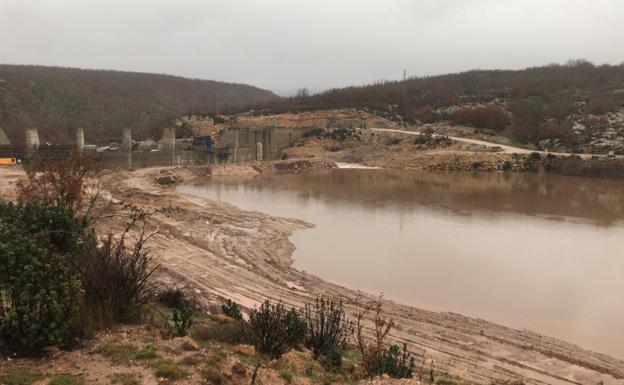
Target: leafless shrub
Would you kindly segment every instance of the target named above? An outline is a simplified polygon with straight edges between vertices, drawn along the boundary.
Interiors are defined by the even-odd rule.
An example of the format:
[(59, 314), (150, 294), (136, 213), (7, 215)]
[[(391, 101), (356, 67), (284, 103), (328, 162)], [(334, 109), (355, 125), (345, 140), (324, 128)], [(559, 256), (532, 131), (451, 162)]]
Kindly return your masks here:
[[(145, 244), (154, 234), (147, 235), (146, 230), (146, 222), (147, 214), (140, 210), (134, 209), (122, 233), (118, 237), (108, 234), (99, 246), (94, 243), (87, 251), (78, 265), (85, 290), (86, 302), (94, 317), (101, 318), (102, 322), (112, 321), (127, 322), (136, 321), (140, 315), (140, 309), (150, 299), (152, 284), (149, 279), (159, 266), (155, 264), (148, 251), (144, 249)], [(128, 241), (134, 233), (135, 239)]]
[[(374, 357), (380, 354), (385, 350), (387, 337), (392, 327), (395, 325), (393, 320), (384, 318), (382, 312), (382, 307), (383, 295), (379, 295), (378, 299), (366, 305), (364, 309), (356, 311), (356, 319), (355, 336), (362, 358), (365, 371), (369, 372)], [(373, 339), (369, 340), (364, 337), (364, 321), (372, 311), (372, 318), (374, 329)]]
[[(390, 331), (395, 325), (394, 321), (383, 317), (382, 311), (383, 295), (380, 295), (377, 300), (370, 303), (362, 310), (358, 310), (356, 314), (356, 332), (355, 334), (358, 346), (362, 355), (362, 365), (365, 372), (369, 377), (380, 375), (385, 373), (395, 378), (411, 378), (413, 370), (415, 366), (413, 357), (408, 353), (405, 343), (402, 348), (396, 345), (387, 345), (387, 339)], [(364, 320), (372, 311), (373, 333), (373, 339), (368, 339), (364, 337)]]
[(467, 124), (475, 127), (482, 128), (492, 129), (496, 131), (503, 131), (511, 122), (510, 117), (500, 107), (494, 106), (481, 106), (479, 107), (466, 107), (458, 110), (453, 113), (452, 118), (455, 123), (463, 124)]
[(27, 178), (18, 182), (18, 198), (23, 201), (36, 199), (67, 207), (76, 213), (82, 209), (83, 199), (86, 193), (85, 188), (85, 179), (96, 171), (96, 167), (92, 158), (86, 153), (75, 150), (66, 159), (56, 160), (44, 160), (38, 157), (33, 160), (28, 169)]

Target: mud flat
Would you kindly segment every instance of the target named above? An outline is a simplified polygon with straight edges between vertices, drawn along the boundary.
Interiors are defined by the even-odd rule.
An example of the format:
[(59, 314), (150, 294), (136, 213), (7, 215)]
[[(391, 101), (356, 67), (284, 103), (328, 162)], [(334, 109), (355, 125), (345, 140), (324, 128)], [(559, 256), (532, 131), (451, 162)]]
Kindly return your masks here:
[[(207, 169), (180, 168), (176, 169), (147, 169), (130, 172), (108, 173), (102, 176), (103, 185), (117, 202), (116, 213), (123, 213), (123, 204), (129, 203), (154, 212), (150, 223), (160, 232), (151, 242), (151, 250), (163, 267), (159, 276), (163, 284), (185, 286), (207, 307), (219, 298), (229, 298), (251, 308), (265, 299), (280, 300), (287, 304), (299, 307), (321, 294), (341, 298), (350, 310), (372, 299), (371, 295), (339, 286), (293, 268), (291, 256), (295, 248), (288, 238), (296, 231), (303, 231), (312, 225), (296, 219), (275, 218), (262, 213), (243, 211), (231, 205), (177, 192), (174, 185), (162, 185), (154, 181), (164, 175), (172, 175), (187, 182), (207, 175)], [(432, 363), (437, 376), (449, 375), (473, 383), (488, 384), (495, 380), (521, 380), (530, 384), (624, 384), (624, 361), (589, 351), (571, 344), (526, 330), (516, 330), (482, 320), (444, 312), (434, 312), (385, 301), (385, 313), (397, 321), (398, 327), (392, 332), (392, 339), (399, 343), (405, 342), (420, 362), (424, 360), (428, 369)], [(286, 165), (253, 165), (232, 167), (232, 178), (247, 178), (267, 172), (282, 171), (298, 171), (302, 168), (328, 167), (326, 162), (308, 161), (303, 163), (292, 162)], [(102, 231), (121, 226), (123, 216), (113, 216), (99, 222)], [(229, 167), (218, 170), (219, 175), (228, 175)]]

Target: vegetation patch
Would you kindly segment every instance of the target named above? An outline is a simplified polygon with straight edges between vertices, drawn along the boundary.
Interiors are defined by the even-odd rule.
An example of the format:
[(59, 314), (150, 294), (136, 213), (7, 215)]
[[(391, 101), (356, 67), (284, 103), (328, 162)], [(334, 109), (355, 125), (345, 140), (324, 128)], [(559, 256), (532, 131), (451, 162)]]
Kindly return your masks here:
[(434, 383), (437, 385), (459, 385), (456, 381), (448, 379), (439, 379)]
[(84, 381), (81, 379), (77, 377), (69, 375), (59, 375), (52, 377), (52, 378), (48, 384), (49, 385), (84, 385)]
[(253, 340), (258, 352), (278, 358), (289, 350), (303, 345), (304, 340), (306, 335), (307, 325), (296, 309), (292, 308), (288, 310), (280, 303), (273, 305), (267, 300), (262, 304), (258, 310), (253, 310), (250, 314), (250, 326)]
[(227, 383), (225, 378), (222, 374), (217, 371), (213, 369), (209, 369), (204, 372), (204, 376), (208, 384), (217, 385), (222, 385)]
[(164, 378), (170, 380), (178, 380), (188, 376), (188, 373), (172, 360), (159, 360), (151, 364), (154, 370), (154, 374), (159, 378)]
[(159, 358), (153, 345), (149, 344), (144, 347), (144, 348), (140, 350), (135, 354), (134, 358), (138, 360), (146, 360)]
[(279, 372), (280, 377), (285, 380), (288, 384), (291, 384), (293, 380), (293, 373), (287, 370), (283, 370)]
[(226, 358), (226, 353), (222, 350), (215, 350), (217, 351), (213, 351), (208, 354), (205, 360), (207, 366), (214, 366), (218, 364)]
[(245, 343), (250, 341), (249, 330), (244, 322), (235, 320), (222, 322), (223, 321), (205, 320), (200, 323), (196, 323), (191, 327), (190, 332), (194, 340), (201, 344), (206, 344), (211, 341), (217, 341), (232, 344)]
[(140, 382), (136, 375), (131, 373), (116, 373), (111, 375), (111, 384), (116, 385), (140, 385)]
[(95, 352), (100, 354), (107, 358), (116, 364), (128, 364), (137, 353), (137, 348), (130, 344), (115, 344), (107, 343), (98, 348)]
[(4, 385), (29, 385), (38, 380), (43, 378), (42, 374), (24, 371), (15, 371), (17, 372), (12, 372), (6, 375), (0, 376), (0, 383)]
[(244, 318), (243, 317), (241, 311), (238, 305), (234, 302), (228, 299), (226, 303), (222, 305), (222, 310), (225, 315), (231, 318), (240, 321)]
[(187, 366), (196, 366), (202, 362), (203, 358), (201, 355), (188, 355), (190, 356), (186, 356), (181, 359), (180, 358), (179, 364)]

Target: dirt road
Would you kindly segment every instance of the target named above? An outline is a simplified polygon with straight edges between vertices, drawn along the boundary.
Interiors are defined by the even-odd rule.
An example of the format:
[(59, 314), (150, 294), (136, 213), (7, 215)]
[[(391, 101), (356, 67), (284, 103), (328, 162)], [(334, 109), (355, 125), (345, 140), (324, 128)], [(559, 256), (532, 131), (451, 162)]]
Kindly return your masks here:
[[(553, 154), (553, 155), (566, 156), (576, 155), (584, 159), (588, 159), (594, 156), (604, 156), (606, 155), (592, 154), (578, 154), (532, 150), (485, 141), (481, 140), (459, 137), (448, 136), (448, 138), (454, 141), (470, 144), (480, 145), (488, 147), (497, 147), (502, 149), (498, 152), (510, 154), (530, 154), (536, 152), (544, 155)], [(395, 133), (418, 136), (423, 134), (420, 132), (395, 129), (376, 128), (372, 128), (369, 130), (376, 132)], [(443, 135), (433, 134), (434, 137), (437, 136), (441, 137)]]

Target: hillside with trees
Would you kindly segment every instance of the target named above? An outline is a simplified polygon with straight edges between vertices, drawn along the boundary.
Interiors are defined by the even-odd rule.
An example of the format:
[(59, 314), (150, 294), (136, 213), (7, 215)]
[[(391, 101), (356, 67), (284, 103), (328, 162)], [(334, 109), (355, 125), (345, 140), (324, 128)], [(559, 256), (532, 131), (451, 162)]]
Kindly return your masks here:
[(367, 109), (401, 122), (416, 123), (451, 122), (488, 130), (507, 136), (517, 143), (537, 144), (548, 139), (569, 148), (590, 143), (609, 148), (615, 146), (608, 140), (624, 133), (624, 65), (596, 65), (584, 60), (573, 60), (563, 65), (556, 64), (522, 70), (478, 70), (438, 76), (413, 78), (402, 81), (381, 82), (367, 86), (335, 89), (314, 95), (301, 92), (295, 97), (270, 101), (268, 109), (271, 113), (290, 111), (317, 110), (347, 107)]
[(87, 141), (100, 143), (119, 139), (123, 127), (134, 128), (135, 137), (144, 138), (160, 134), (161, 130), (179, 116), (196, 112), (215, 114), (222, 111), (247, 105), (267, 102), (276, 96), (272, 93), (252, 86), (155, 74), (38, 66), (0, 65), (0, 125), (15, 143), (23, 141), (23, 130), (30, 127), (38, 127), (42, 141), (61, 142), (68, 140), (76, 127), (86, 128)]

